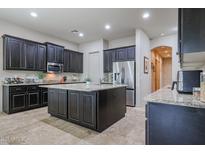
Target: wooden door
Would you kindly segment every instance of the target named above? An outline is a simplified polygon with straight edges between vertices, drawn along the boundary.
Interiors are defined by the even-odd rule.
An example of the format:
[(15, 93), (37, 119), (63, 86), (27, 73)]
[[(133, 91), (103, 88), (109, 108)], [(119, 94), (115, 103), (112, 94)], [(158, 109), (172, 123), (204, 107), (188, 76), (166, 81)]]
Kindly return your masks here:
[(54, 89), (48, 89), (48, 111), (50, 114), (57, 115), (58, 113), (58, 90)]
[(69, 64), (70, 60), (70, 54), (69, 50), (64, 50), (64, 67), (63, 65), (64, 69), (63, 67), (64, 72), (69, 72), (70, 70), (70, 64), (69, 66), (70, 62)]
[(58, 90), (58, 115), (64, 118), (67, 118), (67, 102), (68, 104), (67, 97), (67, 90)]
[(52, 45), (48, 44), (47, 47), (47, 61), (50, 62), (55, 63), (56, 61), (55, 47), (56, 46)]
[(24, 59), (25, 61), (24, 55), (25, 57), (23, 50), (23, 41), (18, 39), (7, 37), (6, 37), (4, 41), (5, 50), (3, 50), (7, 53), (3, 53), (7, 56), (5, 58), (4, 56), (4, 61), (7, 61), (5, 62), (6, 66), (6, 69), (24, 69), (25, 67), (25, 63)]
[(24, 93), (14, 93), (10, 94), (11, 103), (10, 106), (10, 112), (13, 113), (11, 112), (16, 112), (21, 111), (26, 109), (26, 94)]
[(81, 124), (91, 128), (96, 128), (96, 94), (95, 92), (93, 93), (81, 93), (80, 98), (80, 118)]
[(28, 108), (31, 108), (40, 107), (40, 100), (39, 91), (35, 91), (37, 92), (29, 92), (28, 95)]
[(46, 71), (47, 64), (46, 61), (46, 46), (44, 45), (38, 44), (38, 48), (36, 62), (36, 70), (41, 71)]
[(26, 65), (26, 69), (31, 70), (35, 70), (35, 66), (37, 51), (37, 44), (35, 43), (29, 42), (25, 42), (24, 51), (25, 49), (25, 57)]
[(71, 121), (79, 123), (80, 121), (80, 92), (74, 91), (69, 91), (68, 94), (68, 119)]

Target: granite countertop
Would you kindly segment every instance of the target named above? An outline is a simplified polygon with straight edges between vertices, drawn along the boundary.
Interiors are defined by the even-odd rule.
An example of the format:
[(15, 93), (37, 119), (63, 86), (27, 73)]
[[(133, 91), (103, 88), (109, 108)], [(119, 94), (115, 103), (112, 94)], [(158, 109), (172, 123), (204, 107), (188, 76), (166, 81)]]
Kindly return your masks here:
[(97, 91), (111, 89), (123, 87), (124, 87), (128, 86), (124, 84), (115, 85), (111, 84), (90, 84), (88, 85), (84, 83), (83, 84), (81, 83), (77, 84), (66, 84), (50, 85), (45, 85), (39, 86), (45, 88), (61, 89), (67, 90), (82, 91), (88, 92)]
[(2, 84), (2, 86), (22, 86), (26, 85), (24, 86), (28, 85), (26, 86), (31, 85), (48, 85), (63, 84), (69, 84), (82, 83), (86, 83), (83, 81), (67, 81), (63, 83), (61, 83), (58, 81), (46, 81), (42, 82), (31, 83), (27, 83), (13, 84)]
[(200, 102), (202, 101), (197, 100), (192, 96), (194, 95), (188, 94), (180, 94), (175, 90), (172, 91), (171, 88), (167, 87), (166, 87), (152, 93), (149, 95), (145, 97), (145, 101), (150, 102), (160, 103), (165, 104), (169, 104), (183, 106), (199, 108), (205, 108), (205, 102)]

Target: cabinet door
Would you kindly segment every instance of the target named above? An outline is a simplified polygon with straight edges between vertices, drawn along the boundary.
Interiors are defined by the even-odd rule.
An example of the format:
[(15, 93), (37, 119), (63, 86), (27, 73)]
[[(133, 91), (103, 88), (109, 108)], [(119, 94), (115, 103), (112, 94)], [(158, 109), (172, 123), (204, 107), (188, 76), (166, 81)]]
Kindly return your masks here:
[(77, 73), (77, 67), (78, 69), (77, 64), (77, 56), (76, 52), (72, 52), (71, 50), (70, 55), (70, 62), (69, 60), (70, 64), (70, 72)]
[(127, 48), (127, 60), (132, 60), (130, 61), (135, 60), (135, 47), (131, 47)]
[(41, 71), (46, 71), (46, 65), (47, 67), (46, 60), (46, 46), (44, 45), (38, 44), (38, 48), (36, 62), (36, 70)]
[(81, 124), (91, 128), (96, 128), (96, 93), (81, 93), (80, 98), (80, 116)]
[(181, 21), (179, 24), (181, 32), (180, 36), (179, 36), (181, 39), (181, 52), (185, 53), (205, 51), (205, 18), (204, 20), (205, 14), (205, 9), (193, 8), (184, 8), (186, 9), (182, 9), (178, 10), (180, 11), (179, 13)]
[(58, 90), (58, 115), (64, 118), (67, 118), (67, 102), (68, 104), (67, 99), (67, 90)]
[(116, 61), (126, 61), (127, 59), (127, 48), (119, 48), (121, 49), (117, 49), (116, 52)]
[(64, 72), (69, 72), (70, 67), (69, 69), (70, 66), (69, 65), (70, 58), (70, 54), (69, 50), (64, 50)]
[(103, 55), (104, 65), (104, 73), (108, 73), (109, 71), (109, 51), (104, 51)]
[(205, 143), (205, 131), (204, 133), (205, 126), (204, 122), (205, 114), (205, 109), (196, 108), (179, 106), (175, 105), (171, 105), (158, 103), (149, 103), (148, 106), (148, 118), (147, 135), (147, 144), (156, 145), (196, 145), (194, 144), (200, 145), (204, 145)]
[(26, 69), (30, 70), (34, 70), (35, 69), (35, 65), (37, 52), (37, 44), (30, 42), (25, 42), (24, 46), (25, 54)]
[(10, 69), (24, 69), (25, 65), (25, 62), (23, 46), (23, 41), (18, 39), (7, 37), (5, 38), (4, 39), (4, 52), (7, 52), (3, 54), (7, 56), (5, 57), (4, 58), (4, 62), (5, 60), (4, 65), (5, 65), (7, 66), (3, 68)]
[(56, 61), (54, 62), (59, 63), (63, 63), (63, 60), (64, 48), (56, 46), (56, 51), (55, 55), (56, 57)]
[(69, 91), (68, 94), (68, 119), (71, 121), (79, 123), (80, 121), (80, 92), (74, 91)]
[(47, 61), (50, 62), (54, 62), (52, 63), (56, 62), (56, 50), (55, 52), (56, 49), (54, 45), (47, 44)]
[(57, 115), (58, 113), (58, 90), (54, 89), (48, 89), (48, 111), (50, 114)]
[(42, 97), (41, 98), (42, 106), (44, 106), (48, 105), (48, 91), (46, 90), (42, 90), (41, 93)]
[(81, 53), (77, 53), (76, 57), (77, 55), (77, 73), (83, 73), (83, 54)]
[(40, 107), (40, 101), (39, 92), (38, 91), (36, 92), (29, 92), (28, 95), (28, 108), (31, 108)]
[(10, 101), (11, 99), (10, 104), (11, 102), (10, 106), (10, 110), (11, 114), (13, 112), (21, 111), (26, 109), (26, 94), (24, 93), (14, 93), (10, 94)]

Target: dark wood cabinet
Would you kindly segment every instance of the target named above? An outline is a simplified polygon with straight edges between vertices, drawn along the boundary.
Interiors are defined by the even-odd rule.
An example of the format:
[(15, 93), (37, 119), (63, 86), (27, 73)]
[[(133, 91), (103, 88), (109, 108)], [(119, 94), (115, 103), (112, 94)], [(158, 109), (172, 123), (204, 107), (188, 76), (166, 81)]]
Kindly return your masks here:
[(69, 66), (69, 72), (76, 73), (83, 73), (83, 53), (76, 52), (74, 51), (70, 51), (69, 59), (70, 57), (69, 64), (70, 68)]
[(48, 102), (48, 97), (47, 95), (48, 93), (46, 88), (39, 88), (39, 86), (37, 85), (30, 85), (24, 86), (18, 85), (20, 86), (3, 86), (3, 111), (9, 114), (36, 108), (44, 106), (46, 106)]
[(64, 53), (64, 61), (63, 65), (64, 63), (63, 68), (64, 73), (65, 72), (69, 72), (70, 70), (70, 54), (69, 50), (66, 50), (65, 48)]
[(62, 118), (67, 118), (67, 91), (65, 90), (52, 89), (48, 89), (48, 112), (53, 115), (55, 115)]
[(4, 35), (3, 38), (4, 44), (3, 50), (4, 54), (3, 59), (4, 63), (4, 69), (7, 70), (21, 70), (40, 71), (46, 71), (46, 62), (47, 64), (46, 55), (46, 46), (40, 43), (15, 37), (7, 35)]
[(204, 121), (205, 117), (205, 109), (201, 108), (186, 107), (182, 106), (157, 103), (155, 103), (149, 102), (147, 108), (146, 107), (147, 112), (146, 131), (146, 144), (157, 145), (196, 145), (194, 144), (200, 145), (204, 145), (205, 143), (205, 125)]
[(47, 106), (48, 104), (48, 89), (46, 88), (41, 88), (41, 102), (42, 106)]
[(127, 50), (127, 60), (130, 61), (134, 61), (135, 59), (135, 47), (128, 47)]
[(113, 62), (131, 61), (135, 61), (135, 46), (126, 46), (128, 47), (124, 47), (112, 49), (104, 50), (103, 56), (104, 68), (104, 73), (111, 73), (113, 70)]
[(34, 91), (36, 92), (28, 92), (28, 99), (27, 104), (28, 102), (27, 106), (28, 104), (28, 108), (33, 108), (40, 107), (40, 96), (38, 95), (40, 95), (39, 91)]
[(68, 103), (67, 98), (67, 90), (59, 90), (58, 93), (58, 115), (64, 118), (67, 118), (67, 103), (68, 105), (67, 101)]
[(116, 50), (116, 57), (115, 61), (127, 61), (127, 48), (120, 48)]
[(36, 70), (41, 71), (46, 71), (47, 64), (46, 51), (46, 46), (42, 44), (38, 44), (38, 48), (36, 58)]
[(104, 72), (107, 73), (114, 71), (113, 70), (113, 63), (115, 60), (115, 55), (116, 57), (115, 50), (106, 50), (108, 51), (104, 51), (103, 57), (104, 67)]
[(24, 46), (24, 42), (21, 40), (15, 38), (4, 36), (3, 37), (3, 53), (4, 69), (12, 70), (21, 69), (25, 69), (25, 59)]
[(80, 121), (80, 93), (76, 91), (69, 91), (68, 94), (68, 119), (71, 121), (79, 123)]
[[(68, 90), (67, 93), (64, 90), (59, 96), (59, 89), (48, 89), (48, 110), (51, 115), (55, 116), (91, 129), (101, 132), (125, 116), (126, 110), (126, 87), (120, 87), (122, 88), (117, 88), (92, 92), (76, 91), (72, 90)], [(59, 111), (65, 115), (67, 111), (67, 118), (63, 117), (59, 115)], [(59, 109), (59, 105), (62, 105), (60, 111)], [(66, 106), (68, 110), (64, 110)], [(61, 97), (60, 101), (58, 97)], [(67, 102), (67, 106), (66, 105)]]
[(9, 112), (13, 113), (14, 112), (18, 112), (24, 110), (25, 110), (26, 106), (26, 94), (24, 93), (11, 93), (10, 96), (10, 101), (11, 99), (10, 103), (11, 103), (10, 105)]
[(64, 47), (62, 46), (56, 45), (52, 43), (46, 43), (47, 47), (47, 61), (53, 63), (61, 63), (61, 64), (63, 63)]
[(205, 51), (205, 17), (205, 9), (203, 8), (184, 8), (179, 10), (178, 14), (179, 12), (178, 35), (178, 44), (180, 53), (184, 53), (199, 52)]
[(58, 93), (56, 89), (48, 89), (48, 113), (55, 115), (59, 114), (58, 113)]
[(24, 44), (25, 60), (25, 66), (27, 67), (24, 67), (28, 70), (35, 70), (36, 66), (36, 59), (37, 51), (38, 47), (37, 49), (37, 44), (32, 42), (27, 41), (26, 40)]
[(87, 127), (91, 128), (96, 129), (96, 111), (97, 113), (96, 108), (96, 92), (91, 93), (87, 93), (85, 92), (80, 94), (80, 116), (81, 124)]

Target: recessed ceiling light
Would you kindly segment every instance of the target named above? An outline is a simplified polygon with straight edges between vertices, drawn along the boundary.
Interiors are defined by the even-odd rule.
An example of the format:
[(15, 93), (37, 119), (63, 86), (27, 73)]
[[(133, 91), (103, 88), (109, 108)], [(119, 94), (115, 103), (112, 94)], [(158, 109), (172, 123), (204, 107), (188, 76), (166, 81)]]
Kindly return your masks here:
[(149, 13), (145, 13), (141, 16), (145, 19), (149, 18), (150, 14)]
[(162, 33), (159, 35), (163, 36), (166, 34)]
[(38, 16), (36, 12), (31, 12), (30, 15), (35, 18)]
[(105, 24), (105, 29), (108, 30), (112, 27), (111, 26), (107, 24), (106, 26)]
[(85, 35), (83, 33), (79, 33), (79, 37), (83, 37)]

